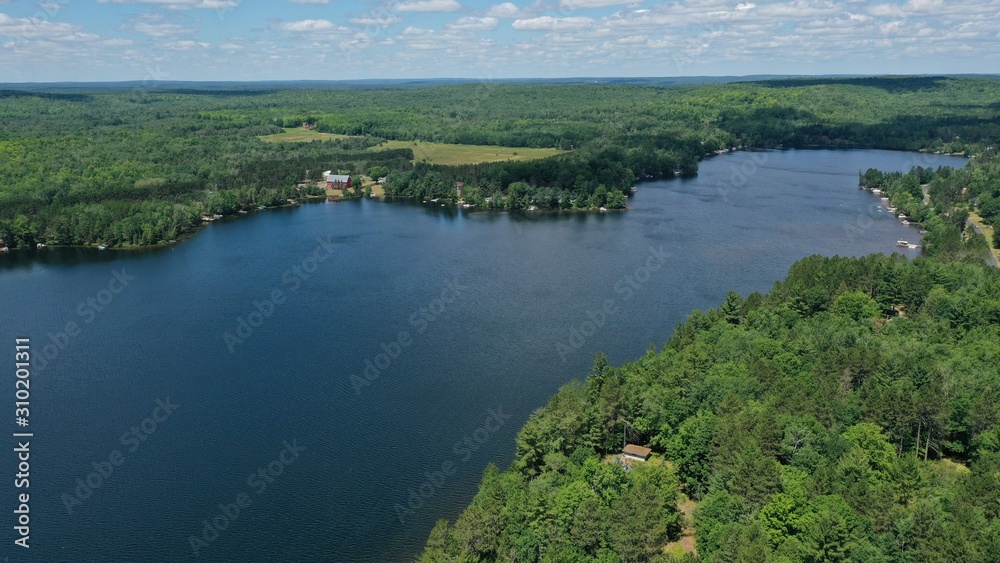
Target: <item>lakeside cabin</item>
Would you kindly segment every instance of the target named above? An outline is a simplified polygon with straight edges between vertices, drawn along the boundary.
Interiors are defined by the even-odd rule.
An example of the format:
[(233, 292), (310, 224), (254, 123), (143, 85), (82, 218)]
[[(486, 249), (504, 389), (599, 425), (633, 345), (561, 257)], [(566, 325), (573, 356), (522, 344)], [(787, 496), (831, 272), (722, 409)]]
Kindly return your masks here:
[(352, 187), (352, 180), (350, 175), (346, 175), (334, 174), (327, 172), (325, 176), (327, 188), (338, 189), (348, 189)]
[(628, 444), (623, 448), (622, 455), (626, 458), (638, 461), (647, 461), (652, 453), (651, 449), (633, 444)]

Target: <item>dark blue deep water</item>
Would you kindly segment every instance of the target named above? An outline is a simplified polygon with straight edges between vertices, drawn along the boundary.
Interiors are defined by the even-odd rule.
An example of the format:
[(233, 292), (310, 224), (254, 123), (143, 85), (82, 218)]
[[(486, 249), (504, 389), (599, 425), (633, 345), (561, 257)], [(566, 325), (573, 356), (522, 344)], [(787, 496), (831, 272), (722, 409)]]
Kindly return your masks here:
[[(170, 248), (129, 252), (51, 249), (0, 257), (0, 366), (0, 423), (6, 436), (0, 457), (1, 555), (17, 561), (194, 561), (190, 537), (199, 537), (199, 559), (241, 561), (405, 561), (416, 555), (437, 518), (455, 518), (473, 496), (482, 471), (491, 462), (505, 468), (513, 457), (515, 432), (562, 384), (586, 374), (597, 351), (619, 364), (665, 342), (690, 310), (717, 305), (727, 291), (767, 291), (795, 261), (812, 253), (854, 255), (895, 252), (897, 239), (919, 240), (918, 232), (878, 210), (876, 197), (857, 188), (857, 171), (872, 167), (903, 170), (915, 165), (964, 165), (964, 159), (879, 151), (789, 151), (724, 155), (704, 161), (698, 178), (641, 184), (626, 213), (560, 215), (495, 213), (407, 203), (358, 202), (313, 204), (215, 223), (196, 236)], [(14, 548), (14, 337), (29, 336), (36, 355), (30, 401), (30, 551)], [(204, 520), (226, 529), (203, 536)]]

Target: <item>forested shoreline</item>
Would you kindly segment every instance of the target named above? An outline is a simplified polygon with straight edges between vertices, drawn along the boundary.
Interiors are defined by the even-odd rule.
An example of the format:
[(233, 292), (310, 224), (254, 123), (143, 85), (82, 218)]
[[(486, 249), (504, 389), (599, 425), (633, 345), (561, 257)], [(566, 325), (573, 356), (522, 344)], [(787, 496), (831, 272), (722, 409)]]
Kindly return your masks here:
[[(457, 201), (457, 186), (463, 183), (462, 200), (478, 206), (502, 209), (570, 209), (623, 208), (635, 181), (696, 174), (700, 157), (738, 146), (762, 148), (786, 147), (875, 148), (982, 154), (1000, 134), (994, 101), (1000, 93), (1000, 80), (990, 78), (886, 77), (855, 79), (805, 79), (690, 86), (471, 84), (413, 88), (351, 88), (318, 90), (48, 91), (12, 90), (0, 92), (0, 239), (13, 248), (38, 244), (141, 246), (166, 242), (197, 229), (203, 215), (226, 215), (302, 196), (297, 184), (318, 179), (323, 170), (336, 169), (364, 175), (374, 168), (387, 173), (386, 191), (389, 196)], [(569, 153), (541, 160), (448, 166), (414, 162), (406, 149), (378, 149), (382, 139), (565, 149)], [(313, 143), (266, 143), (259, 138), (305, 123), (320, 131), (353, 136)]]
[[(989, 562), (1000, 560), (1000, 295), (1000, 271), (980, 263), (875, 255), (863, 258), (811, 257), (802, 260), (766, 295), (729, 293), (719, 308), (691, 313), (662, 348), (621, 366), (612, 366), (599, 354), (587, 379), (570, 383), (529, 418), (517, 437), (514, 461), (505, 473), (489, 466), (472, 503), (453, 524), (441, 519), (432, 532), (419, 561), (544, 561), (883, 562), (944, 561)], [(655, 451), (650, 461), (631, 463), (631, 471), (615, 459), (625, 435), (634, 443), (647, 445)], [(694, 508), (691, 516), (681, 514), (681, 505)]]

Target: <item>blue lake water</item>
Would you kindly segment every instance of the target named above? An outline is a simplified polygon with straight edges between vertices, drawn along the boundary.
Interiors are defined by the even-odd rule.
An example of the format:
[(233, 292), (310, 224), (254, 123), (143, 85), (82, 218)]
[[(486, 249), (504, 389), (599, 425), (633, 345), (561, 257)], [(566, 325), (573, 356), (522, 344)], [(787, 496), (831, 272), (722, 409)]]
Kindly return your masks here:
[(8, 436), (0, 462), (4, 538), (0, 554), (19, 561), (301, 561), (406, 561), (417, 555), (436, 519), (456, 517), (471, 499), (486, 464), (510, 464), (517, 430), (563, 383), (586, 374), (597, 351), (619, 364), (661, 344), (692, 309), (716, 306), (728, 290), (766, 292), (796, 260), (811, 254), (895, 253), (897, 240), (919, 241), (918, 228), (903, 226), (856, 185), (859, 170), (966, 164), (963, 158), (880, 151), (787, 151), (722, 155), (703, 162), (697, 178), (642, 183), (627, 212), (595, 214), (497, 213), (408, 203), (352, 202), (313, 204), (215, 223), (191, 239), (169, 248), (129, 252), (51, 249), (0, 257), (0, 355), (5, 371), (0, 400), (11, 418), (2, 423), (14, 433), (14, 338), (30, 336), (36, 359), (31, 390), (31, 552), (13, 547), (15, 439)]

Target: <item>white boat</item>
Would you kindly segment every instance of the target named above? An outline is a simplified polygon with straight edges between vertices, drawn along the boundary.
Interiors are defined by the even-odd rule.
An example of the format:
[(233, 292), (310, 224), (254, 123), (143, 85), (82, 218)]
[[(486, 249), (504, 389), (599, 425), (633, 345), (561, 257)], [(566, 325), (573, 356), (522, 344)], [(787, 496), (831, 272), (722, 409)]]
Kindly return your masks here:
[(607, 210), (607, 208), (605, 207), (600, 207), (599, 210), (601, 212), (606, 212)]
[(888, 207), (887, 210), (891, 213), (896, 213), (897, 209), (898, 208), (892, 207)]
[(872, 193), (876, 195), (879, 195), (883, 192), (879, 189), (872, 189)]
[(887, 197), (883, 197), (879, 199), (884, 202), (888, 202), (889, 200), (889, 198)]
[(898, 240), (896, 244), (897, 246), (902, 247), (907, 247), (909, 246), (909, 242), (905, 240)]
[(98, 249), (102, 251), (107, 249), (108, 248), (104, 245), (100, 245), (99, 244)]
[(908, 247), (910, 249), (916, 249), (920, 248), (920, 245), (914, 244), (909, 244)]
[(904, 220), (908, 219), (908, 217), (904, 214), (899, 214), (898, 217), (899, 219)]
[(902, 220), (901, 223), (903, 225), (908, 225), (911, 223), (907, 220)]

